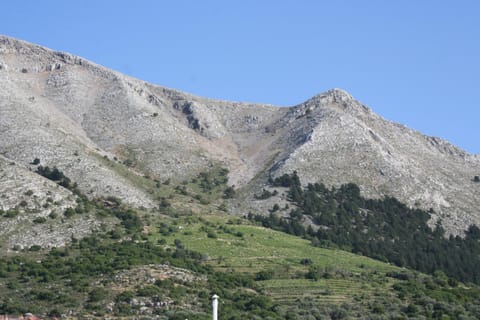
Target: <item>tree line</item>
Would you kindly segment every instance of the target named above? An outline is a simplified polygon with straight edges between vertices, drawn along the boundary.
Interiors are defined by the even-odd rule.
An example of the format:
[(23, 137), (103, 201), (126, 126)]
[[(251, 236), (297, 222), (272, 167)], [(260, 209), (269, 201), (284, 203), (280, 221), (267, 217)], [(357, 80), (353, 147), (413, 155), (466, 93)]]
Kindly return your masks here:
[[(260, 222), (265, 226), (293, 234), (310, 238), (314, 245), (333, 246), (404, 267), (408, 267), (431, 274), (438, 270), (445, 272), (448, 276), (466, 282), (480, 283), (480, 229), (474, 225), (470, 226), (463, 237), (457, 236), (445, 237), (445, 231), (439, 222), (434, 229), (427, 225), (432, 212), (410, 208), (393, 197), (386, 197), (382, 199), (367, 199), (361, 196), (359, 187), (354, 183), (345, 184), (337, 188), (328, 188), (322, 183), (309, 184), (303, 188), (296, 172), (269, 180), (272, 186), (288, 188), (288, 199), (297, 206), (286, 216), (273, 211), (267, 216), (249, 214), (250, 218)], [(313, 223), (306, 227), (305, 218)]]

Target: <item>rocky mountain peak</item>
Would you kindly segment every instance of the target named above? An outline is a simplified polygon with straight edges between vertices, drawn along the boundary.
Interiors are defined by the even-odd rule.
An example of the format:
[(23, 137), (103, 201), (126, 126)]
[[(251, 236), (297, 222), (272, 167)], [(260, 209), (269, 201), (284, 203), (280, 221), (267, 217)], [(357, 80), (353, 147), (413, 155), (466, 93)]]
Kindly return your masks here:
[(339, 88), (333, 88), (323, 93), (316, 95), (322, 97), (328, 96), (326, 97), (331, 97), (332, 100), (336, 102), (349, 102), (355, 100), (351, 94), (344, 90)]
[(324, 110), (329, 110), (337, 112), (346, 113), (356, 116), (359, 116), (367, 114), (373, 114), (369, 108), (358, 101), (349, 93), (342, 89), (334, 88), (322, 93), (318, 94), (301, 104), (295, 107), (294, 109), (298, 109), (295, 113), (314, 114), (320, 112), (322, 115)]

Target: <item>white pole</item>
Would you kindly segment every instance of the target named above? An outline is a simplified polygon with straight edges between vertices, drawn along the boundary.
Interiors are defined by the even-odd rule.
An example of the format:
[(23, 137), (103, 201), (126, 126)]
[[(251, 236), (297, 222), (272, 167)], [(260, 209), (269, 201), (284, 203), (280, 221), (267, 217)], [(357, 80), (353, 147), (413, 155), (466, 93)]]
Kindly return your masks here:
[(212, 298), (213, 316), (213, 320), (218, 320), (218, 301), (219, 295), (218, 297), (215, 293)]

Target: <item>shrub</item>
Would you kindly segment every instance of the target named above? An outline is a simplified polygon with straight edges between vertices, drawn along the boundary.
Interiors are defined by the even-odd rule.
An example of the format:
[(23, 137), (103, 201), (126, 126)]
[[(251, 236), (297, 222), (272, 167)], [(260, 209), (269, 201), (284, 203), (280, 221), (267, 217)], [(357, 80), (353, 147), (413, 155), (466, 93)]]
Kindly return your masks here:
[(211, 202), (207, 199), (201, 196), (200, 195), (198, 199), (200, 203), (200, 204), (205, 205), (211, 204), (209, 203)]
[(133, 167), (134, 165), (134, 164), (133, 160), (129, 159), (127, 159), (123, 161), (124, 162), (122, 163), (128, 167)]
[(208, 238), (217, 239), (217, 234), (215, 232), (211, 231), (210, 230), (207, 234), (207, 236)]
[(19, 213), (17, 209), (15, 208), (13, 209), (7, 210), (3, 215), (8, 218), (12, 218), (17, 216)]
[(67, 208), (64, 212), (64, 216), (68, 218), (72, 217), (75, 213), (75, 210), (71, 208)]
[(305, 275), (306, 280), (307, 279), (310, 279), (316, 281), (320, 278), (321, 271), (320, 270), (318, 266), (310, 266), (309, 270), (308, 271)]
[(107, 291), (103, 288), (95, 288), (91, 290), (88, 295), (88, 301), (91, 302), (98, 302), (103, 300), (104, 299), (105, 299)]
[(184, 246), (181, 240), (179, 239), (174, 239), (174, 244), (177, 249), (184, 249)]
[(118, 303), (124, 302), (129, 303), (132, 298), (134, 298), (135, 294), (131, 291), (125, 291), (119, 294), (115, 297), (115, 301)]
[(409, 304), (405, 310), (405, 313), (406, 311), (407, 315), (412, 316), (416, 315), (419, 311), (419, 309), (416, 305), (412, 304)]
[(372, 307), (372, 312), (378, 314), (382, 314), (386, 311), (385, 310), (383, 305), (379, 303), (375, 303)]
[(163, 198), (162, 198), (160, 203), (159, 206), (160, 209), (165, 208), (167, 208), (171, 206), (171, 204), (167, 199)]
[(161, 289), (157, 286), (153, 285), (149, 285), (137, 290), (137, 294), (138, 296), (149, 297), (157, 296), (161, 294)]
[(38, 217), (34, 219), (33, 222), (39, 224), (44, 223), (48, 220), (44, 217)]
[(116, 210), (113, 212), (116, 217), (121, 220), (122, 225), (124, 226), (127, 231), (131, 233), (135, 231), (140, 231), (143, 226), (142, 222), (134, 210), (128, 209), (130, 210)]
[(259, 195), (254, 194), (254, 198), (258, 200), (262, 200), (267, 199), (278, 194), (278, 192), (279, 191), (275, 190), (272, 192), (269, 191), (265, 189), (263, 189), (261, 194)]
[(184, 195), (189, 195), (188, 191), (187, 190), (185, 185), (183, 186), (179, 186), (175, 187), (175, 189), (179, 194)]
[(262, 270), (256, 274), (255, 279), (256, 281), (260, 281), (269, 280), (273, 278), (274, 274), (275, 273), (271, 270)]
[(303, 265), (312, 265), (313, 263), (313, 261), (309, 258), (303, 258), (305, 259), (301, 259), (300, 263)]
[(230, 186), (226, 188), (224, 192), (224, 198), (227, 199), (233, 198), (235, 194), (235, 191), (233, 187), (234, 186)]
[(122, 232), (118, 229), (113, 229), (115, 230), (111, 230), (108, 234), (109, 234), (111, 239), (120, 239), (122, 235)]
[(32, 294), (34, 294), (37, 300), (51, 301), (54, 300), (55, 296), (54, 292), (45, 290), (32, 290)]
[(62, 173), (58, 168), (54, 167), (51, 170), (47, 165), (46, 167), (40, 166), (36, 169), (36, 173), (37, 173), (48, 179), (53, 181), (65, 188), (70, 189), (75, 188), (75, 185), (71, 186), (71, 180)]
[(228, 212), (228, 210), (227, 206), (225, 202), (224, 202), (217, 208), (220, 210), (226, 212)]
[(347, 319), (349, 316), (349, 312), (342, 306), (337, 306), (339, 307), (335, 307), (335, 309), (330, 312), (330, 318), (333, 320)]

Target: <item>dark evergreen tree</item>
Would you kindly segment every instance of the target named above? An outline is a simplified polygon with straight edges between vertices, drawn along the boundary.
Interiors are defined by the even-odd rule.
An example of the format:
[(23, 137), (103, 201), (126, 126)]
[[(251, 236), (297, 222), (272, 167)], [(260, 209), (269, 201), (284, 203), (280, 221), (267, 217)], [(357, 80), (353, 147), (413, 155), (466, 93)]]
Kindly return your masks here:
[[(384, 261), (389, 261), (399, 266), (411, 267), (424, 272), (432, 273), (440, 269), (450, 276), (459, 280), (480, 283), (480, 229), (476, 226), (471, 226), (466, 233), (465, 238), (457, 237), (445, 238), (445, 231), (439, 223), (433, 230), (428, 225), (430, 213), (422, 210), (409, 208), (393, 197), (386, 197), (382, 199), (366, 199), (361, 196), (359, 187), (351, 183), (329, 189), (320, 183), (310, 184), (304, 189), (295, 171), (291, 176), (286, 174), (271, 181), (274, 186), (289, 187), (288, 199), (296, 204), (296, 209), (291, 211), (288, 218), (281, 218), (275, 215), (250, 217), (260, 222), (265, 226), (297, 235), (315, 237), (317, 244), (339, 247)], [(311, 227), (307, 229), (302, 222), (305, 215), (319, 227), (315, 233)]]

